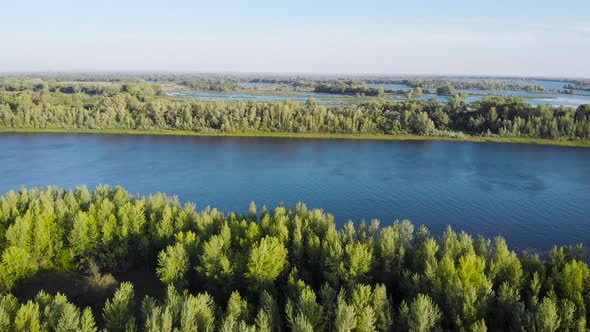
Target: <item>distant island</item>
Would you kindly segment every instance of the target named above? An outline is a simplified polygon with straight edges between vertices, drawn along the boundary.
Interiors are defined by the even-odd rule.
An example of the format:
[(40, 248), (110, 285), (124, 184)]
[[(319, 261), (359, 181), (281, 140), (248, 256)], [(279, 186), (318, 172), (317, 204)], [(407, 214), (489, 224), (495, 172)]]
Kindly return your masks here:
[[(520, 96), (483, 95), (477, 100), (468, 102), (469, 93), (457, 92), (456, 86), (465, 87), (467, 83), (448, 81), (402, 81), (409, 85), (405, 91), (386, 90), (367, 86), (371, 81), (367, 79), (359, 86), (348, 80), (337, 83), (323, 83), (319, 80), (307, 79), (314, 92), (353, 95), (352, 100), (333, 97), (332, 102), (323, 103), (311, 95), (305, 102), (288, 101), (289, 95), (295, 97), (305, 93), (294, 92), (284, 97), (288, 100), (272, 102), (217, 100), (187, 100), (168, 96), (168, 91), (200, 87), (208, 90), (251, 89), (232, 78), (215, 76), (197, 77), (177, 75), (152, 75), (140, 76), (79, 74), (71, 76), (5, 76), (0, 83), (0, 131), (36, 131), (187, 134), (197, 135), (274, 136), (402, 139), (457, 139), (590, 146), (590, 104), (573, 107), (542, 105), (533, 106)], [(248, 79), (254, 83), (276, 82), (297, 85), (300, 79), (294, 81), (273, 79), (261, 80)], [(430, 87), (437, 87), (433, 99), (418, 98)], [(277, 93), (264, 84), (271, 98)], [(436, 99), (436, 95), (444, 97), (442, 102)], [(481, 86), (489, 87), (496, 83)]]

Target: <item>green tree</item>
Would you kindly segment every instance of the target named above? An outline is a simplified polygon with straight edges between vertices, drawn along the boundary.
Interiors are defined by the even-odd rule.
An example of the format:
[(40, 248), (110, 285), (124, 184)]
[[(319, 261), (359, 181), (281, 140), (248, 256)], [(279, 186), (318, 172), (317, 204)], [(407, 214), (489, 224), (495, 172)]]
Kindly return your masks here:
[(439, 308), (431, 299), (428, 295), (418, 294), (418, 296), (414, 299), (409, 307), (403, 302), (400, 308), (400, 314), (410, 332), (424, 332), (431, 331), (437, 327), (442, 316)]
[(334, 326), (336, 331), (341, 332), (350, 332), (354, 330), (357, 326), (357, 320), (355, 311), (354, 306), (346, 304), (345, 296), (341, 293), (338, 297)]
[(552, 332), (557, 331), (560, 324), (560, 319), (558, 315), (558, 310), (556, 305), (554, 301), (546, 296), (538, 306), (537, 310), (535, 314), (535, 331)]
[(213, 331), (215, 325), (214, 302), (211, 296), (205, 293), (206, 294), (198, 294), (197, 296), (187, 295), (182, 305), (180, 316), (180, 331), (184, 332)]
[(134, 298), (135, 294), (133, 284), (126, 282), (122, 282), (112, 298), (108, 300), (105, 304), (103, 311), (103, 318), (106, 326), (109, 331), (117, 332), (119, 331), (123, 332), (136, 331), (136, 321), (134, 313), (135, 307), (135, 300)]
[(25, 249), (15, 246), (7, 247), (2, 254), (2, 259), (0, 263), (0, 282), (1, 290), (7, 291), (13, 288), (13, 287), (18, 281), (29, 278), (37, 272), (37, 264), (33, 260), (29, 253)]
[(307, 330), (308, 328), (312, 331), (316, 331), (323, 330), (324, 318), (323, 320), (324, 309), (317, 301), (315, 292), (308, 285), (304, 285), (300, 291), (297, 298), (293, 301), (289, 298), (286, 307), (286, 315), (292, 330)]
[(449, 96), (454, 95), (456, 94), (455, 89), (452, 85), (448, 84), (446, 84), (436, 89), (436, 94), (438, 95)]
[(491, 278), (497, 287), (503, 283), (508, 282), (513, 286), (520, 287), (521, 280), (523, 275), (521, 264), (514, 252), (510, 252), (504, 238), (499, 237), (495, 239), (495, 249), (490, 263), (489, 272)]
[(373, 254), (371, 246), (359, 242), (347, 244), (344, 251), (344, 258), (340, 268), (340, 272), (343, 277), (343, 279), (352, 285), (362, 282), (367, 281), (368, 274), (372, 268), (373, 258)]
[(393, 311), (387, 292), (386, 287), (381, 284), (375, 286), (372, 293), (371, 304), (376, 315), (376, 326), (378, 331), (390, 331), (393, 325), (393, 319), (392, 315)]
[(226, 242), (224, 236), (218, 235), (213, 235), (203, 246), (199, 265), (196, 270), (204, 277), (211, 291), (216, 292), (220, 290), (224, 293), (228, 293), (231, 289), (233, 277), (233, 269), (229, 259), (230, 253), (230, 243)]
[(266, 283), (268, 284), (274, 281), (282, 271), (286, 263), (287, 253), (287, 249), (276, 237), (268, 236), (262, 239), (251, 249), (247, 265), (248, 272), (246, 273), (246, 277), (255, 282), (261, 284)]
[(38, 304), (32, 301), (28, 301), (28, 302), (20, 307), (16, 313), (14, 320), (14, 332), (40, 332), (45, 330), (46, 328), (41, 320), (41, 314), (40, 309)]
[(414, 114), (412, 121), (412, 127), (414, 132), (421, 135), (427, 135), (432, 134), (435, 130), (435, 123), (431, 120), (426, 112), (419, 112)]
[(186, 279), (186, 274), (189, 269), (189, 258), (183, 243), (177, 243), (174, 245), (170, 245), (158, 255), (158, 266), (156, 270), (158, 276), (163, 283), (181, 288), (185, 287), (188, 283)]

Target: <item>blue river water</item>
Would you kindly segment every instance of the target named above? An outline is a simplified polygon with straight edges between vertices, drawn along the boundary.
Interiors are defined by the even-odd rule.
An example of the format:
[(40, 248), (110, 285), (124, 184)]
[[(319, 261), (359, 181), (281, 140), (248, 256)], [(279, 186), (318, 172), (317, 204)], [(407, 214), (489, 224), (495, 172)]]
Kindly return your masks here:
[(590, 149), (511, 144), (429, 141), (392, 141), (156, 136), (64, 134), (0, 134), (0, 192), (27, 187), (54, 185), (69, 188), (84, 184), (92, 188), (99, 184), (122, 185), (132, 193), (148, 195), (159, 191), (179, 196), (180, 200), (195, 202), (200, 210), (209, 204), (224, 211), (245, 212), (253, 199), (259, 206), (276, 207), (279, 203), (291, 206), (300, 201), (333, 214), (341, 226), (345, 221), (378, 218), (386, 225), (397, 219), (411, 219), (416, 225), (423, 224), (435, 233), (441, 233), (449, 224), (456, 229), (487, 236), (504, 235), (512, 247), (548, 249), (554, 244), (590, 243)]

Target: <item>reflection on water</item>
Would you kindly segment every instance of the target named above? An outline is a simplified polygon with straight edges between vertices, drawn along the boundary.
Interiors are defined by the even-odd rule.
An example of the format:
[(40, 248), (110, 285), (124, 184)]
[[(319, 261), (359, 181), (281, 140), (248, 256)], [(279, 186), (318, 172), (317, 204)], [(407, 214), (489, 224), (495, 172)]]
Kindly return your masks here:
[(439, 233), (449, 224), (457, 229), (488, 236), (505, 235), (513, 246), (546, 249), (554, 244), (573, 244), (590, 240), (590, 149), (508, 144), (419, 141), (387, 141), (251, 138), (50, 134), (1, 134), (0, 142), (0, 188), (1, 192), (22, 187), (54, 185), (71, 188), (82, 183), (92, 187), (98, 184), (124, 185), (131, 193), (149, 194), (159, 191), (177, 195), (183, 201), (194, 201), (201, 210), (208, 204), (226, 211), (234, 210), (245, 212), (251, 200), (271, 208), (281, 203), (292, 205), (300, 201), (334, 214), (339, 225), (349, 219), (356, 220), (376, 218), (387, 224), (398, 218), (406, 218), (427, 226), (434, 232)]

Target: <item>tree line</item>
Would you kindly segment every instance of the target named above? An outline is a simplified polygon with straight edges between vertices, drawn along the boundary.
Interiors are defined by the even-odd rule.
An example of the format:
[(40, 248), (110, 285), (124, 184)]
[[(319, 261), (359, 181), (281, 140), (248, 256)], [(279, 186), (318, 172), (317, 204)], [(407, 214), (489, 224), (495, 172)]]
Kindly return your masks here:
[(435, 90), (441, 86), (450, 85), (457, 89), (492, 90), (504, 90), (534, 92), (556, 92), (567, 93), (572, 89), (589, 89), (588, 80), (565, 80), (568, 84), (557, 90), (547, 90), (542, 86), (538, 85), (532, 80), (524, 80), (520, 83), (515, 82), (516, 78), (511, 79), (464, 77), (383, 77), (379, 78), (369, 75), (360, 75), (348, 77), (343, 77), (332, 75), (303, 75), (271, 74), (265, 75), (257, 74), (224, 74), (156, 73), (63, 73), (56, 74), (39, 73), (35, 74), (0, 75), (0, 89), (3, 84), (12, 87), (45, 82), (49, 84), (56, 83), (91, 83), (102, 84), (106, 83), (117, 84), (141, 84), (145, 83), (168, 84), (172, 83), (200, 90), (213, 91), (234, 91), (240, 88), (239, 83), (248, 82), (262, 82), (312, 89), (319, 85), (348, 85), (367, 86), (371, 84), (403, 84), (413, 88), (419, 87), (425, 90)]
[(194, 79), (189, 79), (181, 80), (178, 84), (189, 88), (193, 90), (203, 91), (220, 92), (228, 92), (235, 91), (240, 89), (239, 81), (230, 79)]
[(565, 86), (566, 89), (572, 89), (581, 90), (590, 91), (590, 80), (580, 80), (576, 81), (572, 82), (574, 83), (570, 83)]
[(68, 94), (85, 94), (91, 96), (98, 95), (113, 96), (122, 93), (128, 93), (142, 99), (146, 96), (162, 95), (162, 90), (161, 86), (157, 84), (139, 83), (133, 83), (87, 82), (69, 82), (47, 81), (27, 81), (18, 80), (12, 81), (0, 82), (0, 91), (13, 92), (33, 91), (34, 92), (46, 92)]
[(454, 96), (445, 104), (435, 99), (427, 101), (418, 100), (394, 101), (375, 100), (357, 105), (334, 106), (318, 104), (312, 97), (305, 103), (287, 101), (283, 102), (204, 101), (180, 100), (159, 96), (151, 85), (130, 85), (122, 85), (122, 91), (113, 95), (103, 95), (89, 96), (81, 93), (69, 94), (45, 91), (0, 92), (0, 128), (55, 128), (177, 130), (204, 132), (280, 132), (313, 133), (376, 134), (460, 135), (467, 133), (475, 135), (540, 137), (555, 139), (588, 139), (590, 135), (590, 105), (582, 105), (577, 108), (542, 105), (534, 106), (517, 97), (487, 96), (479, 101), (468, 103), (459, 96)]
[[(566, 89), (573, 89), (572, 85), (563, 86), (563, 89), (549, 90), (533, 82), (525, 81), (520, 85), (509, 80), (478, 78), (472, 78), (468, 79), (464, 78), (443, 77), (437, 78), (409, 78), (403, 79), (399, 78), (379, 79), (370, 76), (364, 77), (360, 76), (353, 79), (347, 78), (342, 78), (315, 76), (317, 77), (301, 77), (259, 78), (249, 79), (250, 82), (261, 82), (288, 85), (292, 85), (298, 87), (315, 88), (319, 86), (321, 91), (329, 87), (335, 93), (339, 93), (343, 94), (342, 89), (353, 85), (358, 86), (370, 87), (370, 84), (395, 84), (406, 85), (411, 88), (420, 88), (426, 91), (434, 90), (448, 85), (456, 89), (511, 91), (540, 92), (549, 92), (572, 93)], [(384, 91), (399, 94), (403, 94), (402, 90), (386, 90)]]
[[(381, 225), (378, 220), (357, 223), (347, 222), (339, 229), (332, 216), (319, 209), (311, 210), (301, 203), (292, 208), (280, 206), (272, 210), (251, 203), (247, 213), (223, 213), (209, 206), (198, 213), (194, 204), (181, 204), (177, 198), (158, 194), (147, 197), (131, 195), (120, 187), (99, 186), (92, 192), (85, 187), (67, 190), (54, 187), (11, 191), (0, 197), (0, 330), (5, 331), (94, 331), (104, 327), (108, 331), (431, 331), (439, 330), (489, 331), (587, 331), (590, 310), (590, 270), (584, 260), (584, 249), (580, 246), (554, 247), (544, 259), (532, 251), (517, 253), (510, 250), (502, 237), (490, 239), (448, 229), (441, 235), (431, 234), (425, 226), (417, 227), (407, 220)], [(60, 293), (51, 294), (41, 291), (27, 302), (13, 295), (41, 270), (55, 270), (79, 277), (91, 278), (94, 285), (108, 283), (110, 273), (137, 268), (153, 271), (167, 290), (160, 296), (137, 297), (133, 283), (122, 282), (100, 310), (81, 307)]]
[(343, 94), (346, 95), (369, 96), (383, 96), (385, 91), (381, 88), (377, 88), (371, 87), (367, 85), (361, 84), (355, 84), (352, 82), (346, 82), (338, 81), (331, 83), (320, 83), (315, 85), (314, 92), (319, 93)]
[(515, 91), (536, 92), (556, 92), (569, 93), (564, 89), (572, 89), (569, 84), (563, 87), (564, 90), (548, 90), (541, 86), (533, 83), (529, 84), (524, 83), (520, 84), (513, 83), (505, 80), (491, 79), (461, 79), (442, 78), (438, 79), (404, 79), (382, 80), (368, 79), (364, 81), (368, 83), (389, 84), (403, 84), (413, 88), (421, 88), (425, 90), (435, 90), (441, 87), (447, 86), (451, 86), (456, 89), (479, 90)]

